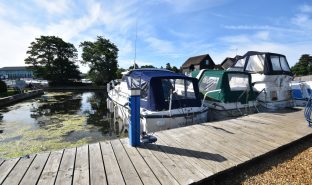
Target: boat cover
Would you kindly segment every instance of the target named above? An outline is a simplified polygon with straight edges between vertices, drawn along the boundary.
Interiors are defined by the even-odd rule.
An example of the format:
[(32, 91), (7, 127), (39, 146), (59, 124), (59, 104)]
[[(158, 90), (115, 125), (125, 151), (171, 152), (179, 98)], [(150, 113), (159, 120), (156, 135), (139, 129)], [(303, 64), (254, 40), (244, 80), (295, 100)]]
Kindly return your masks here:
[[(195, 78), (189, 77), (185, 75), (166, 70), (154, 69), (137, 69), (131, 71), (125, 76), (129, 90), (131, 87), (140, 88), (141, 90), (141, 108), (153, 111), (160, 111), (169, 109), (170, 93), (172, 93), (172, 104), (171, 108), (174, 109), (185, 107), (197, 107), (201, 106), (201, 103), (198, 86), (198, 80)], [(182, 94), (178, 95), (174, 95), (173, 93), (175, 90), (175, 83), (178, 79), (180, 84), (181, 82), (183, 87)], [(174, 82), (174, 84), (170, 83)]]
[(247, 103), (247, 101), (255, 101), (256, 99), (257, 93), (253, 90), (251, 82), (251, 75), (246, 72), (233, 71), (213, 70), (204, 70), (199, 78), (199, 86), (200, 92), (204, 95), (208, 92), (206, 99), (214, 101), (222, 102), (227, 103), (241, 102), (243, 104)]
[(254, 73), (261, 73), (265, 75), (282, 75), (280, 74), (292, 75), (291, 71), (290, 70), (289, 65), (285, 56), (280, 54), (267, 52), (249, 51), (244, 55), (240, 57), (238, 57), (234, 63), (234, 65), (227, 70), (234, 71), (244, 71)]

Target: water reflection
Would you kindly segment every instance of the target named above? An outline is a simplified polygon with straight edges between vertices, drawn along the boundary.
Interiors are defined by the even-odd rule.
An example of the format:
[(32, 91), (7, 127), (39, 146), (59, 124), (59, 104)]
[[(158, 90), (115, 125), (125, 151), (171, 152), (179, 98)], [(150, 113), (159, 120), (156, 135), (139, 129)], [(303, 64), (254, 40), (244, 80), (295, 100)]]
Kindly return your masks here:
[(89, 143), (120, 137), (125, 137), (124, 126), (117, 123), (113, 123), (112, 115), (107, 111), (106, 102), (107, 94), (100, 92), (86, 92), (82, 93), (48, 93), (39, 98), (23, 102), (6, 108), (0, 109), (0, 157), (16, 157), (19, 155), (28, 154), (28, 152), (38, 152), (47, 150), (78, 146), (85, 143)]

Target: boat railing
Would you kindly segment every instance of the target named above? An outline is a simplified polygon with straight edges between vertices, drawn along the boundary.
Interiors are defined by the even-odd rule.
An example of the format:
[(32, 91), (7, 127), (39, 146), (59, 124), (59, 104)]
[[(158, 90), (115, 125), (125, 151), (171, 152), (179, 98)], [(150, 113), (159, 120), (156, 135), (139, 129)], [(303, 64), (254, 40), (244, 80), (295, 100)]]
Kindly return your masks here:
[(219, 96), (221, 92), (221, 89), (217, 89), (215, 90), (207, 91), (204, 96), (203, 98), (201, 107), (203, 108), (205, 100), (209, 92), (210, 93), (215, 92), (219, 92)]
[(312, 126), (311, 122), (312, 122), (311, 118), (312, 104), (312, 97), (310, 94), (310, 96), (307, 103), (305, 107), (304, 114), (305, 118), (308, 123), (309, 128), (310, 127)]

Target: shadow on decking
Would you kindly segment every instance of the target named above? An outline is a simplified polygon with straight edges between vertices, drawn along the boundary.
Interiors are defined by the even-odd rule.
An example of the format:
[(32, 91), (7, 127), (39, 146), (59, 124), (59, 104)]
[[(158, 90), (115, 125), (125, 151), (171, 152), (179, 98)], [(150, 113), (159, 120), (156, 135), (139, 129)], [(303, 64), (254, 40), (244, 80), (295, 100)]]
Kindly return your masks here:
[(143, 145), (139, 147), (143, 148), (145, 148), (144, 147), (150, 150), (167, 153), (167, 154), (171, 154), (176, 155), (190, 157), (194, 157), (203, 159), (208, 160), (219, 162), (223, 162), (227, 160), (228, 159), (219, 154), (217, 154), (206, 152), (189, 149), (175, 147), (157, 144), (143, 144)]

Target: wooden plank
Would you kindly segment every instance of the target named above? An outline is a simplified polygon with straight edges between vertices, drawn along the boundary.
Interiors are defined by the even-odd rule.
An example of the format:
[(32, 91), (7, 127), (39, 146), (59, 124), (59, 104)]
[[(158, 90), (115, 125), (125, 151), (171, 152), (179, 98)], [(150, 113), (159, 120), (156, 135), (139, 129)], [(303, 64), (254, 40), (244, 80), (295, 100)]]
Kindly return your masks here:
[(109, 141), (105, 141), (100, 143), (102, 154), (103, 159), (106, 172), (107, 180), (109, 185), (113, 185), (117, 184), (121, 185), (125, 184), (124, 180), (119, 167), (113, 150), (110, 142)]
[(206, 176), (210, 176), (214, 174), (212, 170), (208, 168), (211, 167), (207, 165), (202, 159), (198, 158), (192, 154), (189, 150), (181, 150), (182, 147), (175, 139), (164, 134), (164, 132), (161, 134), (157, 134), (158, 137), (157, 138), (162, 140), (167, 145), (172, 147), (174, 146), (179, 148), (181, 148), (177, 150), (177, 154), (178, 153), (186, 160), (193, 165), (202, 173)]
[(21, 182), (20, 181), (20, 185), (25, 185), (36, 184), (38, 181), (43, 169), (50, 154), (51, 153), (44, 153), (42, 154), (37, 154), (37, 155), (31, 164), (29, 168), (23, 178)]
[(236, 127), (240, 127), (241, 129), (251, 133), (256, 134), (264, 138), (266, 138), (266, 141), (275, 141), (275, 143), (280, 142), (281, 142), (281, 144), (285, 143), (285, 141), (288, 142), (287, 140), (290, 138), (295, 138), (299, 135), (294, 132), (289, 132), (284, 129), (278, 129), (274, 127), (266, 125), (257, 124), (257, 123), (245, 120), (243, 124), (241, 120), (231, 120), (231, 122), (235, 124)]
[(301, 121), (297, 121), (287, 120), (285, 121), (281, 119), (275, 119), (271, 118), (268, 116), (254, 116), (252, 117), (248, 117), (245, 119), (250, 119), (255, 121), (264, 123), (271, 126), (271, 127), (275, 127), (281, 129), (294, 132), (295, 131), (299, 134), (305, 134), (310, 133), (308, 129), (304, 129), (304, 127), (306, 124), (307, 123), (303, 120)]
[(76, 148), (71, 148), (69, 149), (65, 149), (63, 155), (59, 168), (55, 183), (55, 185), (70, 185), (72, 184), (73, 176), (74, 164), (75, 162)]
[(204, 126), (209, 126), (216, 129), (214, 133), (219, 135), (224, 138), (223, 133), (224, 135), (223, 130), (227, 130), (227, 131), (235, 134), (230, 134), (226, 136), (230, 144), (235, 142), (238, 144), (234, 146), (236, 147), (247, 151), (254, 157), (257, 156), (261, 154), (270, 148), (272, 149), (272, 146), (267, 145), (269, 143), (264, 140), (259, 139), (257, 136), (243, 132), (241, 130), (231, 127), (230, 126), (229, 121), (225, 122), (213, 123), (205, 123), (201, 125)]
[(4, 161), (0, 168), (0, 184), (2, 184), (2, 183), (9, 174), (19, 160), (19, 158), (14, 158), (16, 159), (12, 159), (6, 160)]
[(5, 160), (1, 158), (0, 159), (0, 168), (2, 164)]
[(143, 184), (132, 163), (122, 145), (119, 140), (112, 140), (111, 143), (112, 147), (114, 152), (120, 168), (124, 179), (127, 185), (128, 184)]
[(190, 184), (195, 182), (198, 180), (196, 176), (192, 175), (192, 174), (188, 169), (184, 168), (183, 168), (172, 161), (172, 159), (156, 145), (154, 144), (141, 144), (143, 148), (144, 147), (145, 147), (151, 151), (153, 155), (157, 158), (176, 180), (181, 184)]
[(148, 148), (141, 147), (137, 147), (137, 149), (141, 155), (157, 177), (161, 184), (166, 185), (177, 185), (179, 184), (177, 181), (171, 174), (162, 164), (152, 153), (152, 152), (147, 149)]
[(100, 147), (99, 143), (94, 143), (96, 144), (90, 144), (89, 146), (89, 150), (90, 168), (90, 184), (94, 184), (98, 185), (103, 184), (107, 184), (104, 166), (102, 156)]
[(19, 183), (22, 179), (24, 175), (28, 169), (32, 162), (35, 157), (35, 155), (32, 155), (28, 157), (22, 157), (13, 169), (6, 179), (3, 183), (2, 185), (8, 185), (19, 184)]
[[(224, 170), (230, 166), (234, 166), (242, 162), (237, 158), (230, 155), (233, 155), (220, 149), (218, 143), (208, 135), (207, 134), (203, 135), (201, 133), (193, 131), (195, 130), (192, 127), (187, 130), (183, 128), (179, 129), (175, 129), (161, 133), (166, 135), (168, 137), (174, 137), (180, 144), (182, 150), (186, 150), (191, 153), (198, 158), (203, 160), (203, 161), (209, 168), (213, 173), (217, 173)], [(197, 125), (193, 126), (196, 127)], [(156, 134), (159, 135), (160, 133)]]
[(278, 144), (274, 142), (269, 141), (265, 138), (261, 137), (257, 134), (252, 132), (249, 132), (245, 130), (241, 127), (238, 127), (237, 124), (234, 123), (229, 120), (226, 123), (218, 124), (218, 127), (222, 129), (226, 129), (231, 132), (235, 132), (235, 136), (232, 138), (237, 142), (242, 144), (244, 146), (242, 146), (238, 144), (238, 147), (242, 147), (240, 148), (244, 149), (244, 147), (248, 146), (248, 150), (252, 152), (253, 153), (258, 153), (262, 154), (264, 152), (262, 151), (270, 150), (278, 146)]
[(73, 184), (78, 185), (88, 185), (89, 183), (89, 156), (88, 145), (83, 145), (85, 146), (79, 147), (77, 149), (75, 164), (74, 175)]
[[(235, 133), (222, 132), (222, 134), (215, 134), (221, 130), (215, 130), (214, 127), (199, 125), (193, 125), (187, 130), (183, 130), (177, 131), (179, 130), (173, 130), (171, 135), (177, 138), (184, 147), (192, 146), (198, 148), (195, 150), (200, 150), (204, 152), (212, 153), (217, 163), (213, 164), (216, 168), (220, 168), (223, 164), (224, 168), (230, 165), (236, 165), (236, 164), (249, 159), (251, 154), (248, 151), (242, 152), (238, 149), (232, 147), (233, 143), (232, 139), (230, 144), (228, 138), (229, 137), (234, 137), (231, 135)], [(224, 160), (220, 165), (218, 161), (222, 161), (222, 157), (216, 158), (217, 155), (222, 156), (228, 160)], [(235, 145), (240, 142), (236, 142)], [(231, 149), (228, 149), (229, 145)], [(184, 138), (189, 138), (187, 140)], [(196, 143), (195, 145), (192, 143)], [(244, 146), (244, 150), (246, 150), (245, 148)]]
[(60, 150), (60, 151), (51, 152), (51, 153), (45, 166), (39, 179), (38, 184), (39, 185), (53, 185), (55, 181), (57, 174), (64, 150)]
[(136, 148), (134, 147), (129, 146), (128, 139), (122, 139), (120, 140), (123, 145), (123, 146), (132, 162), (135, 168), (139, 175), (141, 180), (142, 180), (143, 184), (160, 184), (160, 183), (151, 170), (142, 157), (138, 152)]
[[(168, 146), (163, 140), (159, 138), (157, 141), (157, 145), (165, 152), (166, 152), (169, 157), (172, 157), (172, 159), (177, 165), (187, 169), (195, 176), (199, 179), (201, 179), (205, 177), (203, 170), (198, 164), (199, 163), (190, 163), (188, 155), (189, 156), (193, 156), (188, 154), (188, 150), (184, 148), (180, 148), (180, 147), (176, 145)], [(182, 155), (182, 154), (186, 154), (187, 155)]]

